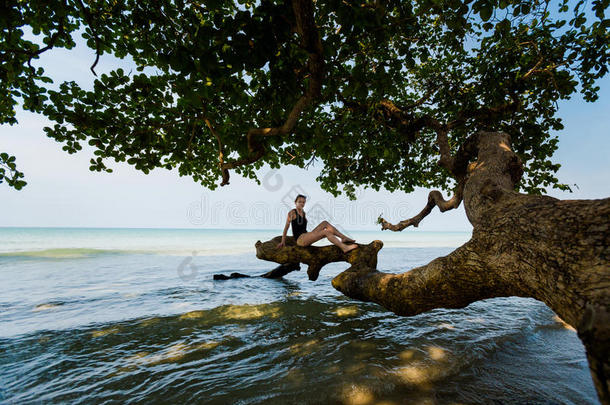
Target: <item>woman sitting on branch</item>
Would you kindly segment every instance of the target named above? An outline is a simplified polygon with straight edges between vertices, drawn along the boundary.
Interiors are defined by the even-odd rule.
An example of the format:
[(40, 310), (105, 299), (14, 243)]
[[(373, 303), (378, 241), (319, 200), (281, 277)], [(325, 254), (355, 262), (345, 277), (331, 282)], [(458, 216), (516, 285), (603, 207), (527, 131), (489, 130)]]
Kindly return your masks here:
[(327, 238), (330, 242), (337, 246), (345, 253), (357, 248), (358, 246), (353, 239), (346, 236), (340, 232), (332, 225), (327, 221), (323, 221), (314, 228), (311, 232), (306, 232), (307, 220), (303, 210), (306, 200), (304, 195), (298, 194), (295, 200), (295, 208), (288, 213), (287, 220), (283, 232), (281, 241), (276, 248), (281, 248), (285, 246), (285, 241), (288, 228), (292, 225), (293, 236), (298, 246), (309, 246), (315, 242), (323, 238)]

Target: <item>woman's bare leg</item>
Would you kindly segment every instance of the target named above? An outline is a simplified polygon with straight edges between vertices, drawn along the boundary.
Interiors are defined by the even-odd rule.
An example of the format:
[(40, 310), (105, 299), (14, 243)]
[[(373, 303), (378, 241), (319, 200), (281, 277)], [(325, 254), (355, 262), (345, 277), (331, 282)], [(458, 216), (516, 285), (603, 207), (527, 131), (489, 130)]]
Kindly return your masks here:
[(315, 242), (324, 238), (326, 238), (332, 243), (338, 246), (342, 251), (347, 252), (353, 249), (358, 247), (358, 245), (347, 245), (340, 240), (328, 227), (323, 228), (321, 227), (317, 227), (310, 232), (308, 232), (299, 237), (297, 245), (302, 246), (308, 246)]
[(342, 243), (351, 243), (355, 242), (355, 240), (350, 238), (343, 234), (334, 226), (327, 221), (323, 221), (313, 230), (321, 228), (323, 229), (325, 228), (330, 229), (332, 233), (340, 238)]
[(327, 228), (323, 231), (326, 233), (326, 238), (332, 243), (340, 247), (343, 252), (346, 253), (358, 247), (358, 245), (354, 244), (347, 244), (343, 243), (339, 237), (332, 233), (332, 231)]
[(305, 247), (310, 245), (324, 238), (325, 236), (322, 229), (317, 229), (317, 227), (312, 231), (302, 234), (297, 240), (297, 245)]

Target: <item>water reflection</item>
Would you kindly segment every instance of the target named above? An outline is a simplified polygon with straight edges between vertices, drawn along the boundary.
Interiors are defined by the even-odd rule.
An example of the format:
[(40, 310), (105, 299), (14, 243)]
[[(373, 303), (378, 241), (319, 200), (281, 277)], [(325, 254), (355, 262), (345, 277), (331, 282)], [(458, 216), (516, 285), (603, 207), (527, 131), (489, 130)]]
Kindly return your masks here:
[(358, 313), (358, 306), (356, 305), (350, 305), (352, 306), (348, 306), (337, 308), (335, 311), (336, 315), (340, 317), (345, 317), (356, 316)]
[[(77, 402), (121, 401), (128, 397), (138, 401), (160, 400), (181, 403), (205, 399), (206, 403), (301, 403), (374, 404), (411, 403), (440, 403), (479, 402), (491, 393), (500, 402), (508, 398), (494, 376), (510, 374), (514, 367), (510, 361), (522, 360), (513, 354), (527, 340), (540, 334), (557, 333), (564, 329), (538, 327), (527, 312), (541, 311), (546, 325), (558, 325), (551, 312), (535, 303), (526, 311), (508, 301), (496, 301), (491, 311), (480, 306), (454, 311), (439, 310), (414, 318), (399, 318), (372, 304), (358, 303), (342, 298), (317, 300), (293, 283), (274, 283), (282, 290), (283, 300), (259, 304), (229, 304), (167, 316), (156, 316), (63, 331), (45, 331), (16, 339), (0, 339), (0, 371), (5, 377), (2, 388), (13, 402)], [(527, 387), (529, 377), (511, 375), (509, 383)], [(587, 400), (587, 395), (562, 388), (562, 399), (570, 395)], [(498, 315), (509, 310), (516, 314), (510, 326)], [(541, 397), (533, 386), (527, 398), (534, 401)], [(486, 371), (489, 366), (502, 369), (493, 373)], [(498, 360), (496, 353), (506, 353), (506, 359)], [(74, 401), (75, 392), (87, 394)], [(519, 371), (528, 374), (522, 366)]]
[(118, 328), (117, 326), (102, 330), (96, 330), (91, 332), (91, 336), (94, 338), (104, 336), (111, 334), (114, 334), (119, 333), (119, 326)]

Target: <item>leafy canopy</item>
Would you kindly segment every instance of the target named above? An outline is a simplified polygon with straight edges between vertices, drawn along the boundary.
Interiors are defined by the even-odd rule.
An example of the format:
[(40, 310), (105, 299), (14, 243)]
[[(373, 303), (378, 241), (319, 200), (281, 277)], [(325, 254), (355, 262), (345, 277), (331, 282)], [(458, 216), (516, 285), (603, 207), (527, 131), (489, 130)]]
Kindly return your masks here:
[[(305, 167), (317, 160), (324, 164), (319, 180), (322, 188), (336, 194), (342, 189), (352, 196), (356, 186), (411, 191), (415, 186), (448, 188), (455, 182), (453, 174), (439, 164), (438, 129), (447, 133), (450, 152), (455, 153), (468, 136), (479, 129), (502, 130), (512, 134), (513, 146), (524, 162), (525, 174), (519, 186), (532, 193), (550, 186), (565, 188), (554, 176), (559, 166), (550, 160), (558, 142), (550, 133), (563, 127), (557, 116), (557, 101), (580, 91), (587, 102), (597, 99), (596, 80), (608, 73), (609, 45), (607, 10), (610, 0), (567, 2), (504, 0), (381, 0), (353, 2), (340, 0), (295, 1), (160, 0), (156, 1), (74, 0), (21, 1), (5, 1), (0, 12), (0, 124), (15, 124), (15, 106), (47, 115), (56, 124), (44, 130), (70, 153), (79, 151), (85, 141), (96, 149), (90, 169), (108, 172), (107, 160), (125, 161), (146, 173), (155, 168), (175, 168), (213, 190), (224, 174), (221, 165), (256, 180), (255, 170), (266, 164), (276, 168), (286, 164)], [(100, 58), (107, 54), (133, 60), (135, 72), (117, 69), (97, 77), (92, 74), (93, 85), (87, 89), (68, 81), (55, 87), (35, 59), (54, 48), (73, 48), (79, 34)], [(3, 153), (0, 157), (0, 179), (19, 189), (25, 184), (12, 156)]]

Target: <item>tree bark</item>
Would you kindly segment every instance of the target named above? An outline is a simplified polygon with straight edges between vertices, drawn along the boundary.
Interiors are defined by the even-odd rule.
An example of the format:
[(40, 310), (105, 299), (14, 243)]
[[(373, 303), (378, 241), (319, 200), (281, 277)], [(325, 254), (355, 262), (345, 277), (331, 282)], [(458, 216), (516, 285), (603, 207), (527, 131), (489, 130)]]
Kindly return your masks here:
[(367, 245), (358, 244), (358, 248), (346, 253), (336, 246), (332, 245), (320, 247), (312, 246), (303, 247), (296, 245), (293, 237), (286, 237), (285, 247), (277, 250), (277, 246), (281, 241), (282, 237), (278, 236), (266, 242), (257, 241), (255, 245), (257, 258), (282, 264), (293, 263), (304, 263), (309, 265), (307, 271), (309, 279), (313, 281), (317, 280), (320, 271), (322, 267), (329, 263), (334, 262), (346, 261), (354, 265), (365, 265), (371, 268), (375, 268), (377, 264), (377, 253), (383, 247), (383, 243), (378, 240), (374, 241)]
[(355, 265), (333, 278), (333, 286), (347, 296), (364, 301), (375, 302), (400, 315), (411, 316), (436, 308), (460, 308), (485, 298), (510, 296), (531, 297), (544, 302), (560, 317), (576, 329), (585, 347), (593, 380), (602, 404), (610, 404), (609, 382), (610, 368), (610, 199), (590, 200), (559, 200), (551, 197), (520, 194), (513, 190), (522, 173), (520, 160), (510, 149), (509, 135), (502, 133), (478, 133), (477, 138), (477, 160), (469, 165), (464, 190), (464, 204), (467, 215), (474, 228), (472, 239), (449, 255), (402, 274), (389, 274), (380, 272), (373, 267), (361, 264)]
[[(268, 272), (261, 275), (254, 277), (259, 277), (273, 279), (278, 279), (293, 271), (300, 271), (300, 266), (298, 262), (293, 263), (289, 263), (281, 264)], [(240, 273), (235, 272), (227, 276), (223, 274), (217, 274), (213, 275), (213, 280), (225, 280), (241, 278), (250, 278), (251, 276)]]
[(283, 263), (303, 262), (309, 264), (308, 274), (311, 280), (316, 280), (323, 265), (336, 261), (348, 261), (352, 266), (334, 278), (332, 284), (337, 290), (354, 299), (377, 303), (399, 315), (411, 316), (437, 308), (461, 308), (481, 299), (510, 296), (531, 297), (545, 303), (561, 318), (576, 329), (585, 347), (594, 384), (602, 404), (610, 404), (610, 198), (597, 200), (559, 200), (548, 196), (520, 194), (514, 190), (523, 172), (520, 158), (510, 149), (510, 137), (504, 133), (479, 132), (468, 139), (455, 157), (454, 170), (464, 176), (463, 199), (466, 213), (473, 226), (472, 239), (448, 255), (402, 274), (389, 274), (376, 270), (377, 254), (383, 245), (379, 240), (344, 254), (337, 246), (314, 247), (298, 247), (290, 237), (284, 249), (275, 249), (282, 237), (256, 244), (257, 258)]

